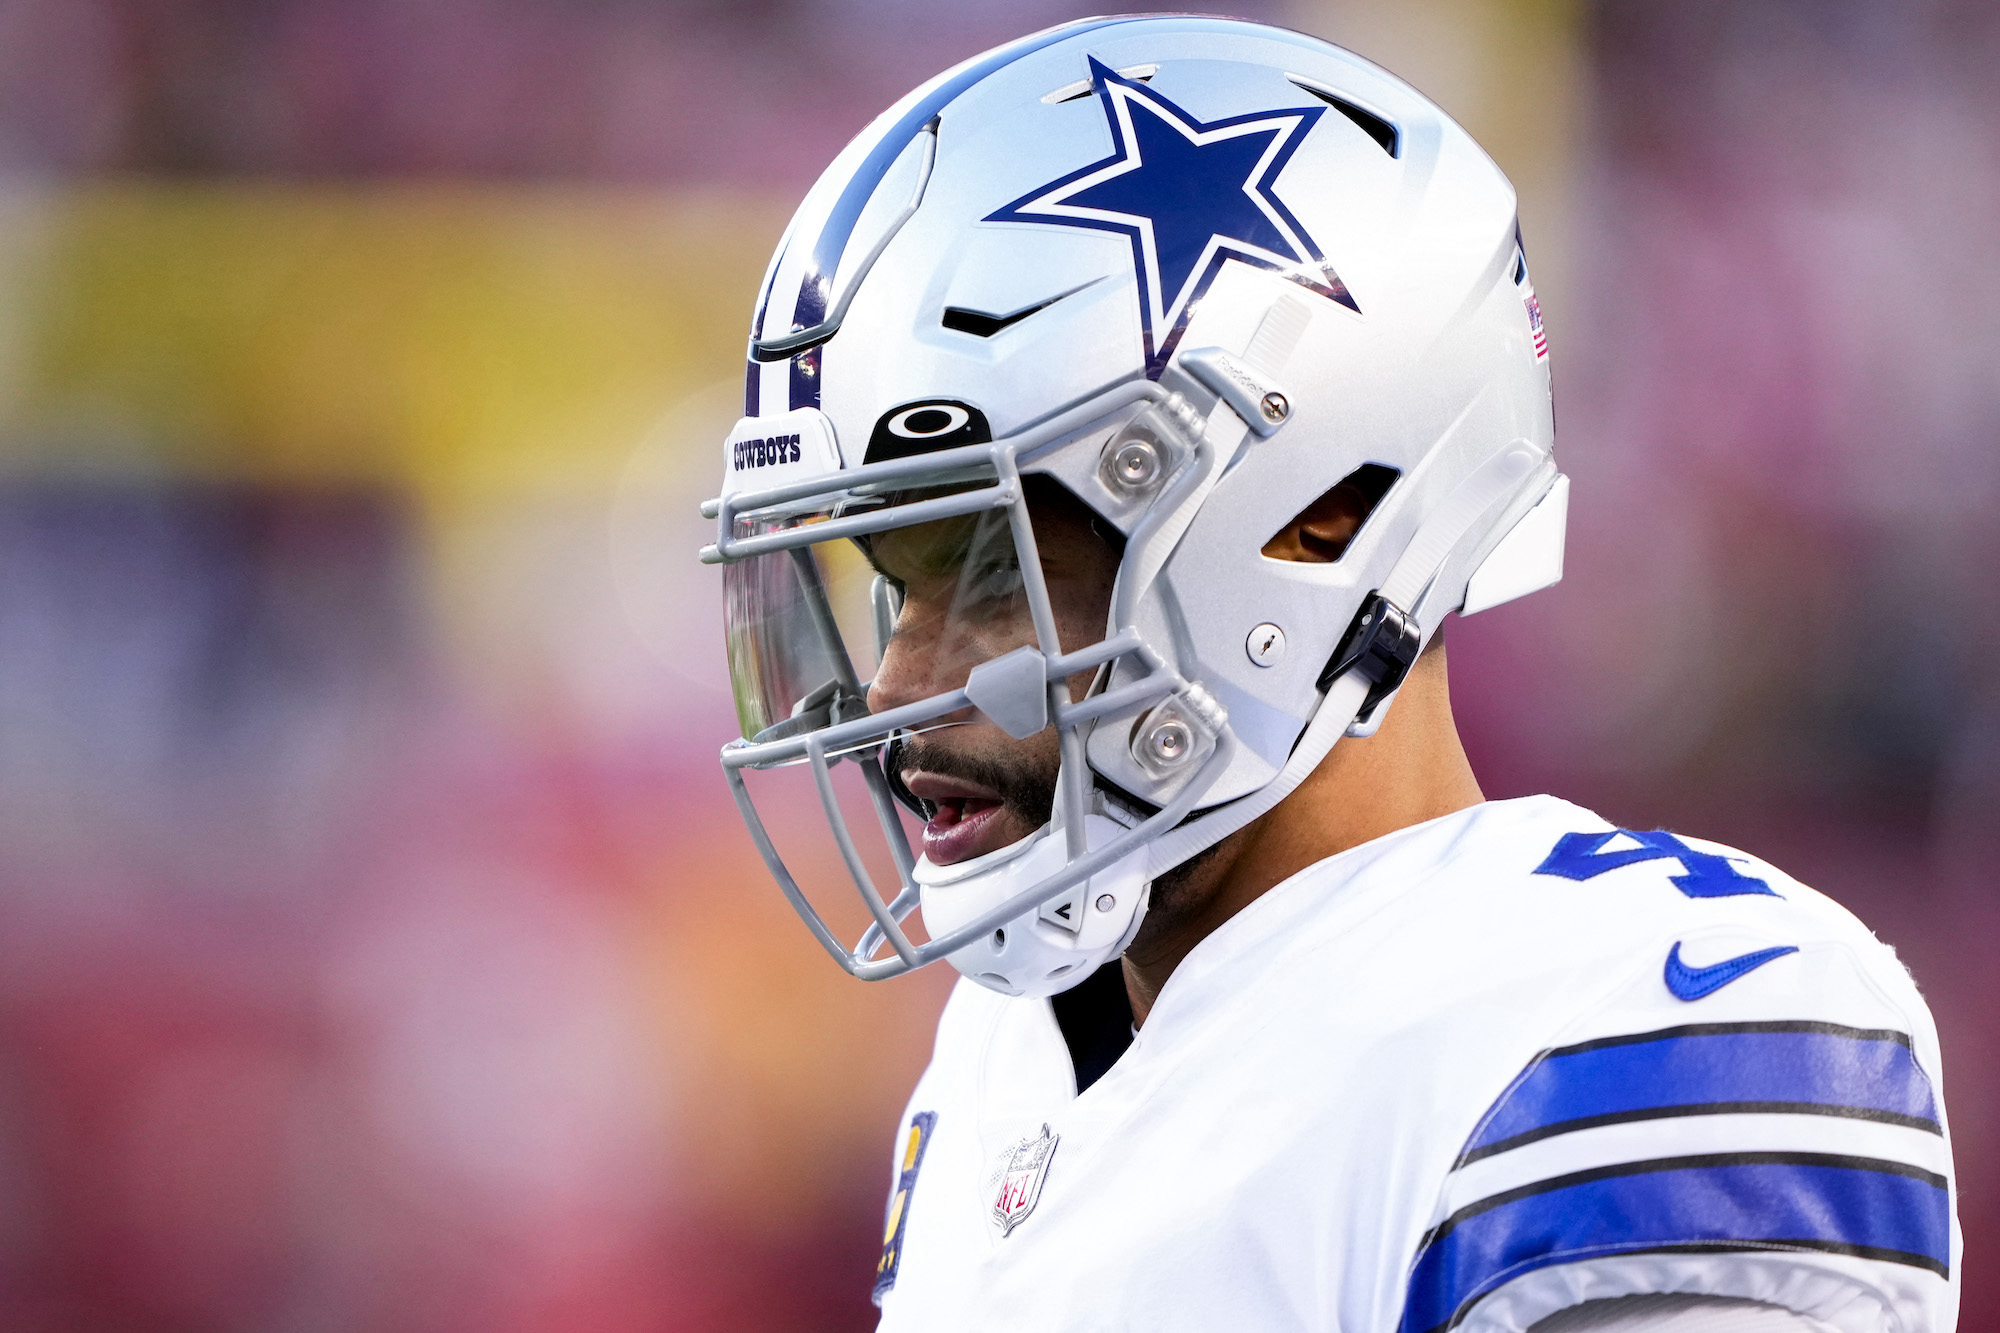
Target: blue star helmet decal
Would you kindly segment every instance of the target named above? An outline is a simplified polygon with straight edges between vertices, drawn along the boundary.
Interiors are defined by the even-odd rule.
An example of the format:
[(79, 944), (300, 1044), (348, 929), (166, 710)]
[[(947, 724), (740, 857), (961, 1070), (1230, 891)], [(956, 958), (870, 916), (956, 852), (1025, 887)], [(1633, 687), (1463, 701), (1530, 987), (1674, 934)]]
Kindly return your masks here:
[(1271, 270), (1359, 313), (1358, 305), (1310, 236), (1275, 193), (1272, 185), (1326, 107), (1278, 109), (1204, 123), (1140, 82), (1125, 79), (1092, 56), (1089, 60), (1094, 91), (1108, 119), (1114, 146), (1112, 155), (1051, 182), (987, 216), (987, 221), (1078, 227), (1121, 233), (1131, 242), (1138, 284), (1148, 377), (1157, 379), (1224, 261), (1234, 260)]

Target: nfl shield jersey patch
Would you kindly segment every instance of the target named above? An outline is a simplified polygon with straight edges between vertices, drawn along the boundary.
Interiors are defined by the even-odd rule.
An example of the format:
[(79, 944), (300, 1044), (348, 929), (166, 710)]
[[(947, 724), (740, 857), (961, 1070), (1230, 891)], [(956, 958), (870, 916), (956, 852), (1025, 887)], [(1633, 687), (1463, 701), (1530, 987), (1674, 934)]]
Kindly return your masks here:
[(893, 1287), (897, 1276), (908, 1218), (909, 1200), (938, 1116), (933, 1112), (918, 1112), (911, 1117), (902, 1157), (900, 1174), (888, 1210), (882, 1249), (873, 1290), (873, 1300), (879, 1307), (883, 1294)]
[(1007, 1236), (1031, 1214), (1036, 1206), (1059, 1138), (1045, 1122), (1038, 1136), (1022, 1138), (1002, 1156), (997, 1173), (997, 1187), (992, 1210), (993, 1220), (1000, 1228), (1003, 1237)]

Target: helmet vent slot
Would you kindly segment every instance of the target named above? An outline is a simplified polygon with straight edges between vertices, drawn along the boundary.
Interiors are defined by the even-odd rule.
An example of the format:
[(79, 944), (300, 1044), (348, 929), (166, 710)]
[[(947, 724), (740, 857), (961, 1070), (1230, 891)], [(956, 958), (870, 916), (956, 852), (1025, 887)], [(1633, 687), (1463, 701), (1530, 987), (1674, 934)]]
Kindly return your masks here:
[(1262, 546), (1261, 552), (1265, 557), (1299, 563), (1337, 563), (1400, 475), (1399, 470), (1372, 462), (1360, 466), (1302, 510)]
[(1052, 301), (1037, 304), (1007, 315), (998, 315), (957, 307), (945, 307), (941, 321), (944, 328), (983, 339), (991, 337), (1047, 307)]
[[(1094, 91), (1092, 80), (1086, 79), (1058, 88), (1039, 99), (1046, 104), (1055, 105), (1090, 97)], [(1142, 83), (1149, 82), (1159, 70), (1158, 64), (1141, 64), (1116, 71), (1120, 77)]]
[(1288, 80), (1296, 86), (1318, 98), (1343, 114), (1372, 139), (1392, 158), (1400, 158), (1400, 132), (1394, 124), (1378, 114), (1321, 85), (1297, 75), (1287, 75)]
[(1006, 314), (996, 314), (964, 307), (949, 306), (944, 309), (941, 321), (943, 328), (981, 338), (990, 338), (1002, 331), (1093, 285), (1102, 279), (1093, 279)]

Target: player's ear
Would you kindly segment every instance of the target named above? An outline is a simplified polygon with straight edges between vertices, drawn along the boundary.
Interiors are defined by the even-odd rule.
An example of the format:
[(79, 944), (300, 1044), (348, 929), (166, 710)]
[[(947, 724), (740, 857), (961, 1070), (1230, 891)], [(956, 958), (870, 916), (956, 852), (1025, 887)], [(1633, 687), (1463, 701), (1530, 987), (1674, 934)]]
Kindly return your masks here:
[(1267, 558), (1304, 563), (1331, 563), (1339, 559), (1361, 526), (1398, 475), (1396, 470), (1367, 463), (1326, 491), (1295, 516), (1263, 545), (1262, 554)]
[(1306, 563), (1331, 563), (1338, 559), (1359, 528), (1366, 513), (1365, 500), (1353, 485), (1343, 482), (1323, 494), (1291, 520), (1262, 547), (1262, 554), (1268, 558)]

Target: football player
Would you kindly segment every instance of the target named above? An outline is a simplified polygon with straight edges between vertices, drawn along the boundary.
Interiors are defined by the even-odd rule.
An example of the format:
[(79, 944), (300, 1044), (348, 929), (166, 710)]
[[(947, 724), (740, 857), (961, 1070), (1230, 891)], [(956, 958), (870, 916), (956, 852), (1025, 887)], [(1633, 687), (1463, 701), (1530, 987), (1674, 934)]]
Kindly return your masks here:
[[(759, 851), (812, 932), (847, 971), (874, 980), (947, 958), (962, 974), (894, 1142), (876, 1294), (884, 1330), (1338, 1330), (1360, 1333), (1526, 1328), (1948, 1330), (1955, 1320), (1958, 1244), (1934, 1025), (1895, 956), (1841, 908), (1754, 856), (1660, 830), (1626, 830), (1552, 796), (1486, 802), (1454, 732), (1441, 627), (1558, 579), (1569, 487), (1555, 464), (1546, 343), (1507, 180), (1458, 125), (1406, 84), (1352, 54), (1298, 34), (1228, 19), (1159, 16), (1086, 20), (1019, 40), (940, 75), (892, 107), (841, 153), (802, 204), (765, 278), (750, 337), (745, 416), (729, 437), (711, 561), (726, 565), (728, 648), (743, 731), (722, 761)], [(871, 926), (843, 943), (802, 891), (750, 789), (777, 767), (809, 777)]]

